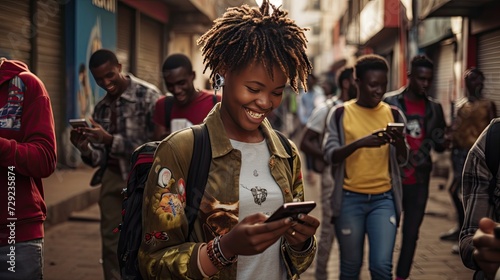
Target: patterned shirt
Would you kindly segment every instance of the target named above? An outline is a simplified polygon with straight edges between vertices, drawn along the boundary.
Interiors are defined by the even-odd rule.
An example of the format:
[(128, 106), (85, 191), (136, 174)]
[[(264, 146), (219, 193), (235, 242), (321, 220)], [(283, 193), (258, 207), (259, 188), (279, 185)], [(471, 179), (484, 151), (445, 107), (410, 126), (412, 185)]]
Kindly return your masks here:
[[(481, 134), (470, 150), (465, 164), (462, 177), (463, 199), (465, 214), (465, 218), (460, 237), (460, 255), (465, 266), (475, 270), (479, 269), (473, 258), (474, 247), (472, 243), (473, 236), (479, 227), (480, 218), (487, 217), (499, 222), (494, 212), (500, 212), (500, 204), (497, 197), (494, 208), (490, 201), (489, 190), (489, 183), (492, 178), (492, 174), (487, 166), (485, 157), (486, 133), (488, 126)], [(495, 192), (495, 197), (499, 195), (500, 190), (499, 186), (500, 180), (497, 180), (497, 186)], [(492, 123), (500, 122), (500, 118), (492, 120)]]
[(107, 147), (103, 144), (91, 144), (91, 153), (82, 156), (82, 160), (93, 167), (105, 165), (111, 160), (110, 159), (118, 163), (123, 178), (126, 180), (129, 169), (129, 164), (130, 156), (137, 147), (146, 142), (151, 141), (154, 131), (153, 115), (155, 104), (160, 96), (160, 92), (157, 87), (135, 77), (131, 74), (125, 75), (130, 79), (130, 83), (127, 89), (122, 93), (118, 99), (112, 101), (105, 96), (95, 107), (93, 115), (93, 119), (102, 126), (104, 130), (113, 135), (113, 141), (111, 147)]

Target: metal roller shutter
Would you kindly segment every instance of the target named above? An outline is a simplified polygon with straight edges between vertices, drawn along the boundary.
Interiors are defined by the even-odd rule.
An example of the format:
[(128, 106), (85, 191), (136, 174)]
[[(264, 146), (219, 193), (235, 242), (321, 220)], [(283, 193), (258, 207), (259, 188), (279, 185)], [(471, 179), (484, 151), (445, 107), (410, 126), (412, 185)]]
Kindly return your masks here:
[(0, 41), (0, 50), (10, 55), (10, 58), (22, 61), (30, 65), (31, 61), (30, 53), (31, 49), (30, 40), (32, 37), (30, 27), (30, 1), (5, 0), (0, 2), (0, 13), (2, 17), (0, 21), (0, 35), (2, 39)]
[(453, 91), (454, 82), (453, 77), (454, 49), (453, 44), (441, 46), (437, 56), (434, 59), (434, 72), (433, 89), (431, 93), (434, 98), (442, 105), (446, 122), (449, 124), (451, 121), (451, 98)]
[(483, 71), (485, 78), (483, 93), (485, 97), (491, 98), (495, 101), (497, 108), (497, 115), (500, 107), (500, 64), (500, 29), (489, 33), (479, 36), (478, 61), (479, 69)]
[(118, 6), (117, 23), (118, 21), (117, 28), (118, 33), (117, 36), (117, 56), (119, 60), (122, 65), (122, 71), (126, 72), (130, 72), (130, 62), (131, 52), (133, 40), (134, 22), (134, 10), (120, 3), (119, 1)]
[[(38, 23), (36, 45), (37, 59), (35, 68), (37, 76), (43, 81), (50, 96), (55, 120), (56, 128), (63, 128), (65, 123), (66, 112), (64, 104), (66, 103), (64, 91), (64, 81), (65, 77), (64, 68), (63, 38), (62, 15), (61, 15), (63, 7), (58, 5), (57, 2), (51, 2), (39, 1), (37, 4), (37, 21)], [(57, 131), (56, 135), (61, 135)]]
[(163, 62), (162, 57), (162, 50), (163, 46), (162, 41), (163, 36), (162, 33), (162, 24), (142, 14), (140, 18), (139, 45), (137, 67), (137, 76), (142, 79), (157, 86), (159, 88), (161, 88), (161, 66)]

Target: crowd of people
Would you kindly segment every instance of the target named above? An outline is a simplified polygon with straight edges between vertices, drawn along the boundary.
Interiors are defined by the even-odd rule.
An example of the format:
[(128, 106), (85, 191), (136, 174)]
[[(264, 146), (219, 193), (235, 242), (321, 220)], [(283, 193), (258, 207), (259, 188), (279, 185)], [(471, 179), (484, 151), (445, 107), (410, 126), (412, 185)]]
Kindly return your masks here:
[[(474, 67), (464, 72), (465, 97), (457, 102), (450, 125), (446, 123), (441, 104), (430, 97), (435, 64), (423, 54), (411, 59), (407, 85), (393, 92), (387, 92), (390, 67), (382, 56), (372, 54), (359, 56), (353, 66), (347, 65), (336, 72), (336, 79), (315, 76), (306, 52), (307, 40), (304, 31), (279, 8), (264, 0), (260, 7), (241, 6), (228, 9), (198, 41), (215, 92), (194, 88), (195, 74), (189, 56), (171, 53), (165, 60), (161, 72), (168, 94), (162, 94), (157, 87), (123, 70), (113, 50), (101, 49), (93, 53), (88, 63), (93, 79), (107, 94), (93, 107), (89, 126), (72, 128), (70, 141), (79, 150), (84, 163), (97, 169), (89, 184), (100, 185), (99, 205), (104, 279), (121, 279), (117, 253), (119, 236), (114, 230), (122, 220), (122, 190), (127, 183), (131, 155), (138, 146), (150, 141), (160, 141), (144, 190), (142, 211), (143, 239), (137, 253), (137, 265), (142, 277), (148, 279), (261, 279), (297, 279), (315, 261), (315, 279), (328, 279), (327, 266), (333, 243), (339, 243), (339, 279), (360, 279), (366, 240), (369, 248), (369, 271), (372, 279), (409, 279), (429, 194), (429, 185), (433, 168), (432, 153), (451, 152), (452, 178), (449, 190), (457, 215), (457, 226), (441, 236), (442, 240), (455, 242), (454, 252), (459, 253), (465, 266), (477, 271), (474, 279), (500, 279), (500, 244), (496, 221), (500, 221), (500, 194), (497, 178), (500, 134), (495, 103), (483, 96), (484, 74)], [(7, 211), (1, 211), (0, 246), (0, 279), (43, 279), (43, 223), (46, 213), (41, 179), (54, 172), (57, 160), (53, 116), (48, 93), (43, 84), (22, 62), (1, 58), (0, 64), (0, 140), (2, 179), (8, 186), (1, 191), (5, 198), (17, 189), (16, 225)], [(200, 124), (205, 126), (210, 137), (211, 157), (207, 182), (191, 230), (186, 207), (186, 184), (189, 174), (194, 137), (188, 128)], [(321, 220), (307, 213), (266, 223), (267, 217), (286, 202), (305, 202), (309, 184), (314, 183), (314, 175), (321, 178)], [(298, 127), (285, 133), (291, 138), (300, 135), (298, 146), (290, 140), (282, 141), (283, 113), (295, 114)], [(9, 254), (12, 250), (10, 235), (12, 223), (16, 226), (16, 274), (9, 274)], [(393, 255), (399, 226), (401, 230), (401, 249), (394, 270)]]

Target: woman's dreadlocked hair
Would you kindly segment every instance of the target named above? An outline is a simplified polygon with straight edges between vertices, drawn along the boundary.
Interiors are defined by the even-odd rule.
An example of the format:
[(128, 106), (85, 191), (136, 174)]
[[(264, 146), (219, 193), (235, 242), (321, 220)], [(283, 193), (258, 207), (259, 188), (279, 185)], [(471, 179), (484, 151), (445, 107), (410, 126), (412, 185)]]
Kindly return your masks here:
[[(261, 62), (273, 80), (273, 67), (278, 66), (283, 71), (290, 81), (291, 86), (296, 92), (298, 88), (298, 80), (306, 90), (307, 89), (306, 80), (309, 73), (311, 73), (312, 66), (306, 54), (307, 40), (304, 33), (307, 29), (298, 27), (293, 20), (287, 17), (288, 13), (270, 4), (268, 0), (264, 0), (260, 8), (245, 5), (228, 9), (223, 16), (215, 20), (212, 28), (199, 38), (198, 44), (203, 45), (202, 52), (206, 66), (204, 70), (211, 68), (212, 72), (210, 79), (214, 78), (215, 73), (223, 69), (227, 71), (237, 71), (253, 62)], [(273, 12), (269, 13), (272, 6)]]

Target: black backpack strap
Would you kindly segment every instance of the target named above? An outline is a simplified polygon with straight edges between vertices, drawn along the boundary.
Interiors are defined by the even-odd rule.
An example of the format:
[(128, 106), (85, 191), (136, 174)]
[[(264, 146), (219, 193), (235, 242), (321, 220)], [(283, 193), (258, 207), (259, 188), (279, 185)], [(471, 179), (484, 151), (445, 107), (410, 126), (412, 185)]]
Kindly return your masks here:
[(341, 133), (340, 128), (340, 118), (344, 111), (344, 105), (339, 105), (336, 109), (334, 115), (335, 113), (335, 120), (336, 122), (338, 135), (340, 136)]
[(492, 179), (490, 181), (488, 190), (490, 199), (494, 198), (494, 191), (496, 187), (497, 180), (496, 179), (500, 162), (500, 122), (496, 122), (491, 124), (486, 133), (486, 137), (485, 156), (486, 163), (492, 175)]
[(166, 128), (170, 128), (171, 115), (171, 111), (173, 106), (174, 101), (174, 97), (169, 95), (168, 95), (166, 96), (165, 97), (165, 104), (164, 102), (165, 108), (165, 121), (164, 123)]
[(394, 121), (394, 122), (398, 122), (398, 120), (400, 116), (399, 112), (397, 108), (398, 107), (396, 107), (392, 105), (390, 105), (391, 110)]
[(290, 169), (292, 173), (294, 172), (293, 165), (293, 154), (291, 145), (289, 141), (285, 135), (281, 132), (277, 130), (275, 130), (275, 131), (279, 138), (286, 151), (290, 157), (288, 159)]
[(208, 130), (205, 124), (192, 126), (191, 128), (194, 134), (194, 142), (192, 155), (186, 184), (186, 209), (185, 209), (189, 225), (187, 238), (189, 238), (193, 230), (194, 222), (198, 214), (199, 209), (202, 197), (203, 197), (208, 178), (212, 155), (209, 135)]

